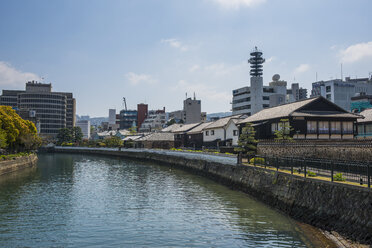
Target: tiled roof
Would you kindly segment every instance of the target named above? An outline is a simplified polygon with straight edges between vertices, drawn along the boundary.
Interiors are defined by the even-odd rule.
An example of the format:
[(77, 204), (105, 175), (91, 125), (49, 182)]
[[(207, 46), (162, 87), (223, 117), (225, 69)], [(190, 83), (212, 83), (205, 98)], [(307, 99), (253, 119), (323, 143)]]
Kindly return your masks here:
[[(233, 116), (225, 117), (213, 122), (209, 125), (204, 128), (204, 129), (208, 129), (221, 128), (227, 125), (230, 120), (239, 120), (242, 116), (243, 115), (235, 115)], [(233, 122), (236, 123), (235, 121)]]
[(159, 132), (155, 133), (152, 133), (146, 136), (142, 137), (138, 139), (135, 140), (138, 141), (174, 141), (174, 133), (166, 132)]
[(372, 108), (368, 109), (366, 109), (361, 112), (360, 111), (360, 115), (361, 115), (365, 118), (363, 119), (358, 119), (357, 122), (359, 123), (368, 122), (372, 122)]
[(185, 124), (176, 129), (171, 132), (175, 133), (179, 133), (186, 132), (195, 127), (199, 126), (202, 123), (200, 122), (197, 123)]
[(134, 140), (136, 140), (142, 137), (141, 135), (135, 135), (131, 136), (128, 136), (123, 139), (123, 141)]
[[(285, 118), (290, 116), (305, 117), (328, 117), (333, 118), (337, 117), (348, 118), (360, 118), (360, 116), (346, 111), (334, 104), (334, 103), (330, 102), (322, 97), (311, 98), (291, 103), (285, 104), (270, 108), (264, 109), (257, 113), (238, 122), (238, 124), (247, 123), (252, 122), (252, 123), (265, 120), (272, 119)], [(311, 103), (322, 98), (330, 103), (328, 104), (334, 105), (336, 110), (334, 111), (315, 111), (301, 110), (302, 108)]]
[(120, 134), (126, 136), (124, 135), (129, 135), (130, 133), (131, 132), (125, 129), (122, 130), (118, 130), (118, 131)]
[(183, 124), (173, 124), (161, 130), (163, 132), (172, 132), (177, 129), (181, 127)]
[(202, 123), (202, 124), (194, 128), (187, 132), (187, 134), (193, 134), (202, 133), (204, 128), (205, 128), (209, 125), (213, 123), (211, 122), (205, 122), (207, 123)]

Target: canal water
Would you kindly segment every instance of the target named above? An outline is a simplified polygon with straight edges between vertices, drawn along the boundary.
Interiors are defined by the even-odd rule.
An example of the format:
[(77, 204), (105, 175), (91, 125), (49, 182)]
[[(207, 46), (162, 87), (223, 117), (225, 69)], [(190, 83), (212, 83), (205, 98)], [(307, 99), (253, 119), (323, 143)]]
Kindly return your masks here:
[(241, 192), (233, 191), (208, 179), (179, 170), (153, 163), (95, 156), (59, 154), (41, 154), (36, 168), (0, 177), (0, 247), (7, 247), (312, 247), (312, 244), (294, 221)]

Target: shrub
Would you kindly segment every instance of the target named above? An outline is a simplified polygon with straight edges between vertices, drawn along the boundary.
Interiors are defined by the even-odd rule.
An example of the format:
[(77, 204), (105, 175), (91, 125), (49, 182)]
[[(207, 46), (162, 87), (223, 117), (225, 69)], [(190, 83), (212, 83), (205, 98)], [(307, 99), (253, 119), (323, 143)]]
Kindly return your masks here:
[(265, 162), (264, 158), (258, 157), (256, 157), (249, 160), (250, 165), (251, 164), (264, 164)]
[(336, 181), (346, 181), (346, 178), (342, 176), (344, 175), (341, 173), (337, 173), (333, 176), (333, 180)]
[(308, 171), (307, 174), (309, 177), (316, 177), (316, 173), (311, 171)]

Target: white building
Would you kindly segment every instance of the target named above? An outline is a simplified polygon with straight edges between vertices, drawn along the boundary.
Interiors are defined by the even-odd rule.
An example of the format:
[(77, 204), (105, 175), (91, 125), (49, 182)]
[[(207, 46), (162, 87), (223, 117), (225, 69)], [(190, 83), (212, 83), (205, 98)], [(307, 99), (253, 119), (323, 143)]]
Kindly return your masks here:
[(234, 146), (238, 144), (239, 132), (236, 123), (240, 120), (244, 119), (247, 116), (243, 115), (234, 115), (236, 116), (231, 116), (220, 119), (206, 126), (203, 130), (203, 142), (204, 146), (208, 147), (229, 146)]
[(114, 125), (112, 124), (116, 124), (116, 109), (109, 109), (109, 118), (108, 120), (109, 124)]
[(83, 139), (90, 139), (90, 121), (88, 120), (80, 120), (76, 122), (76, 126), (81, 128), (83, 135)]
[(312, 90), (311, 97), (322, 96), (341, 107), (349, 112), (351, 109), (351, 98), (355, 96), (360, 93), (368, 95), (372, 94), (372, 82), (371, 78), (362, 78), (350, 79), (350, 77), (346, 77), (344, 81), (340, 79), (336, 79), (332, 80), (314, 82), (312, 85)]
[(150, 110), (147, 117), (142, 124), (139, 130), (141, 132), (150, 132), (162, 129), (166, 123), (166, 117), (165, 110)]

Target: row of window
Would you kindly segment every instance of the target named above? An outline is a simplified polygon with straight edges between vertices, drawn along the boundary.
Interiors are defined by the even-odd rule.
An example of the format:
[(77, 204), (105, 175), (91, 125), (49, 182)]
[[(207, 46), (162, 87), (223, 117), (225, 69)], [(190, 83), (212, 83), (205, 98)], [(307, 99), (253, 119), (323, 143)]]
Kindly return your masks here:
[(27, 94), (21, 94), (18, 96), (22, 99), (24, 98), (35, 99), (60, 99), (65, 100), (67, 96), (55, 94), (29, 94), (25, 93)]
[(307, 133), (311, 133), (316, 134), (314, 133), (325, 134), (330, 134), (328, 133), (337, 134), (342, 134), (340, 133), (347, 134), (353, 134), (353, 122), (349, 122), (331, 121), (332, 122), (326, 121), (307, 121)]
[(37, 104), (21, 104), (20, 107), (22, 108), (37, 109), (35, 108), (46, 109), (59, 109), (64, 110), (65, 108), (66, 110), (65, 105), (53, 105)]
[[(206, 136), (210, 136), (209, 135), (213, 136), (215, 134), (214, 130), (206, 130), (205, 133)], [(238, 136), (238, 130), (233, 130), (233, 136)]]
[(37, 103), (52, 104), (52, 103), (57, 104), (61, 104), (65, 105), (67, 103), (63, 100), (46, 99), (22, 99), (21, 98), (20, 103)]
[(233, 108), (233, 111), (245, 110), (246, 109), (251, 109), (251, 105), (246, 105), (242, 106)]
[(245, 102), (249, 101), (252, 99), (249, 97), (245, 98), (243, 98), (238, 100), (234, 100), (233, 103), (234, 104)]

